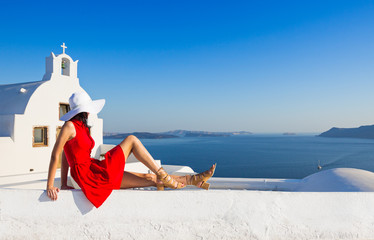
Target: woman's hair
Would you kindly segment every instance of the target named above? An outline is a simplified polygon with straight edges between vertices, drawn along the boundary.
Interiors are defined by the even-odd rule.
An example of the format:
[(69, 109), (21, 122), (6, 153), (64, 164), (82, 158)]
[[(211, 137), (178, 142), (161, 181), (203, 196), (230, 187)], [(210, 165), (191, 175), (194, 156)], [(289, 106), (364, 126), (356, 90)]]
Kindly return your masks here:
[(86, 112), (83, 112), (79, 113), (72, 118), (71, 119), (71, 120), (74, 119), (84, 122), (83, 123), (87, 128), (89, 128), (87, 124), (88, 113)]

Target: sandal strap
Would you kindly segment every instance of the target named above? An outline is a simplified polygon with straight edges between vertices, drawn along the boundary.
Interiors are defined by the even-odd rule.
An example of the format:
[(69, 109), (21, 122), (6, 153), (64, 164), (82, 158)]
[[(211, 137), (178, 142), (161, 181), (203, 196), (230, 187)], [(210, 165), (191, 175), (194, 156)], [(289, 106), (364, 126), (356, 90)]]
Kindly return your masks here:
[(159, 180), (163, 182), (164, 186), (174, 189), (182, 188), (183, 187), (181, 183), (177, 181), (173, 178), (161, 167), (157, 172), (157, 176), (158, 180)]

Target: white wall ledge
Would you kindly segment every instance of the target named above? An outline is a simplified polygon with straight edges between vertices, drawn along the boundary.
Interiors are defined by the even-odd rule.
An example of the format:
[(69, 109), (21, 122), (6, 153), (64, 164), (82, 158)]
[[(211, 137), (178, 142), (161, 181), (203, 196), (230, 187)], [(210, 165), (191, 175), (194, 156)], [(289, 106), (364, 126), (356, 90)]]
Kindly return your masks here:
[(273, 192), (238, 190), (175, 190), (171, 191), (119, 190), (115, 191), (99, 209), (94, 208), (88, 201), (80, 190), (69, 190), (61, 191), (58, 200), (54, 202), (50, 201), (43, 190), (22, 190), (0, 189), (0, 239), (84, 239), (176, 239), (360, 239), (374, 239), (374, 209), (371, 205), (374, 201), (374, 193), (366, 192), (324, 193), (308, 192)]

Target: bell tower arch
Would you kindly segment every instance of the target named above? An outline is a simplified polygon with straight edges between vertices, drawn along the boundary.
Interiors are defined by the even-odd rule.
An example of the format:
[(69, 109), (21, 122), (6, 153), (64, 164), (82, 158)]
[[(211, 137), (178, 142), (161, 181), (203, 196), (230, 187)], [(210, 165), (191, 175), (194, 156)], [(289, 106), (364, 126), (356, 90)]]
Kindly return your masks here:
[(65, 51), (66, 47), (64, 42), (61, 46), (63, 49), (63, 53), (60, 54), (56, 56), (52, 51), (50, 57), (46, 57), (46, 71), (44, 75), (43, 80), (51, 80), (57, 78), (62, 78), (62, 79), (66, 78), (70, 78), (77, 79), (78, 81), (77, 72), (77, 68), (78, 60), (74, 61), (73, 60), (70, 56), (65, 53)]
[(61, 64), (61, 74), (65, 76), (70, 76), (70, 61), (69, 59), (64, 57), (63, 59), (62, 57)]

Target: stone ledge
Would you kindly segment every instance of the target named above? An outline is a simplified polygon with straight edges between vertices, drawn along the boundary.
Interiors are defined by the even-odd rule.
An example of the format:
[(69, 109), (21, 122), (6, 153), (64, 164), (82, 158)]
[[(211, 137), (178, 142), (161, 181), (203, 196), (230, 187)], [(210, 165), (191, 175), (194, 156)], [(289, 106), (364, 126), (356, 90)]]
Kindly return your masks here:
[(116, 190), (99, 209), (94, 208), (88, 201), (80, 190), (73, 190), (61, 191), (58, 200), (54, 202), (50, 201), (43, 190), (24, 190), (0, 189), (0, 239), (52, 239), (78, 239), (82, 238), (97, 239), (247, 239), (363, 239), (374, 238), (374, 209), (371, 205), (374, 201), (374, 193), (364, 192), (339, 193), (273, 192), (238, 190), (178, 190), (161, 192), (141, 190)]

